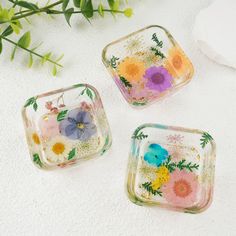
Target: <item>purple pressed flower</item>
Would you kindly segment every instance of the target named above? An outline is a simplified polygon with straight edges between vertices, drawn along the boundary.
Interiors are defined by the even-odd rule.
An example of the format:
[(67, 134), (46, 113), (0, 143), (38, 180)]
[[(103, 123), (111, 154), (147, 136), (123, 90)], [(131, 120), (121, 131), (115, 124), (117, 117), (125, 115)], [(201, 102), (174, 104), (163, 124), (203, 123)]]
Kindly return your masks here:
[(172, 77), (166, 69), (162, 66), (156, 67), (157, 66), (153, 66), (149, 68), (146, 71), (144, 76), (147, 80), (146, 86), (153, 90), (157, 90), (160, 92), (162, 92), (171, 87), (171, 82), (173, 79)]
[(92, 123), (92, 118), (90, 113), (86, 111), (83, 111), (79, 109), (72, 109), (68, 114), (66, 118), (60, 122), (59, 127), (61, 134), (69, 138), (70, 139), (74, 139), (74, 140), (78, 139), (82, 141), (86, 141), (87, 140), (93, 135), (97, 132), (96, 126)]

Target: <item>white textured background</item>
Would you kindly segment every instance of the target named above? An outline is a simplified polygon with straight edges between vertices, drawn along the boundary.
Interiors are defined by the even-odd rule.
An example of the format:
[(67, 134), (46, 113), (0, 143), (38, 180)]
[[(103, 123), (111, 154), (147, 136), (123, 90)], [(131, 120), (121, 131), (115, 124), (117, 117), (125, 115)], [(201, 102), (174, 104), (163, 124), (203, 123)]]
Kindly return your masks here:
[[(72, 23), (73, 27), (69, 28), (61, 16), (53, 20), (46, 17), (32, 19), (32, 35), (36, 42), (44, 41), (43, 48), (65, 53), (64, 63), (65, 69), (60, 73), (58, 78), (51, 77), (47, 69), (27, 69), (22, 63), (25, 59), (22, 52), (17, 53), (17, 61), (12, 63), (6, 59), (10, 53), (9, 49), (4, 51), (4, 56), (0, 56), (0, 179), (0, 235), (22, 236), (49, 235), (151, 235), (236, 235), (236, 150), (235, 146), (236, 134), (236, 70), (217, 65), (201, 54), (194, 44), (191, 33), (195, 17), (199, 10), (208, 5), (210, 0), (147, 0), (131, 2), (135, 12), (134, 18), (119, 17), (116, 21), (110, 16), (93, 22), (92, 26), (75, 17)], [(172, 212), (156, 208), (139, 207), (129, 201), (124, 192), (124, 181), (131, 134), (136, 127), (145, 122), (153, 122), (202, 129), (210, 132), (217, 142), (217, 153), (215, 191), (213, 204), (206, 212), (195, 215)], [(113, 135), (113, 145), (109, 152), (99, 159), (87, 162), (75, 168), (59, 171), (45, 172), (33, 167), (29, 157), (20, 112), (25, 99), (36, 94), (81, 82), (87, 82), (97, 87), (102, 97)], [(159, 24), (165, 26), (174, 36), (192, 60), (195, 67), (195, 75), (193, 81), (176, 95), (142, 110), (134, 110), (126, 103), (101, 62), (101, 52), (104, 46), (111, 41), (150, 24)]]

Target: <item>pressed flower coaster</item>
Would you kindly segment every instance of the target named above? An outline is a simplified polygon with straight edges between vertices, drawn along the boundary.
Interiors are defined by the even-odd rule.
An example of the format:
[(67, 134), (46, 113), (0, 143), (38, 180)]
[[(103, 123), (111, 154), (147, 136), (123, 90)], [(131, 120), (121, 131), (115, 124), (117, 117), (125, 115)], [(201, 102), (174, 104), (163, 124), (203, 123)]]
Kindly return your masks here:
[(202, 131), (154, 124), (145, 124), (136, 129), (132, 137), (132, 142), (127, 173), (127, 193), (131, 201), (139, 205), (158, 206), (179, 211), (193, 213), (197, 213), (206, 209), (211, 204), (214, 182), (215, 148), (215, 144), (212, 137), (207, 133)]
[(193, 75), (193, 68), (192, 64), (180, 47), (168, 31), (161, 26), (153, 25), (140, 30), (107, 45), (104, 49), (102, 55), (103, 63), (107, 68), (119, 89), (128, 103), (134, 106), (144, 106), (158, 100), (162, 99), (176, 91), (190, 81)]
[(45, 169), (53, 169), (57, 167), (63, 167), (73, 165), (80, 162), (103, 154), (111, 146), (111, 135), (108, 123), (100, 97), (96, 89), (88, 84), (78, 84), (67, 88), (58, 90), (36, 96), (27, 100), (23, 108), (22, 113), (30, 153), (32, 160), (37, 167)]

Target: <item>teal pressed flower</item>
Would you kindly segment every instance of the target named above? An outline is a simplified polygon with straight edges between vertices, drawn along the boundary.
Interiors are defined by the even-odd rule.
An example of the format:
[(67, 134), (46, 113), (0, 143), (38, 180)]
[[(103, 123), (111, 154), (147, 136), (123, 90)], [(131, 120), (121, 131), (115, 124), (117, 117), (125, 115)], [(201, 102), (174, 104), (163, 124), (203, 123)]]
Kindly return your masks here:
[(169, 155), (167, 150), (163, 148), (158, 144), (157, 144), (154, 143), (149, 145), (148, 150), (145, 154), (144, 156), (144, 160), (148, 162), (150, 164), (155, 166), (159, 166), (167, 159), (168, 155)]

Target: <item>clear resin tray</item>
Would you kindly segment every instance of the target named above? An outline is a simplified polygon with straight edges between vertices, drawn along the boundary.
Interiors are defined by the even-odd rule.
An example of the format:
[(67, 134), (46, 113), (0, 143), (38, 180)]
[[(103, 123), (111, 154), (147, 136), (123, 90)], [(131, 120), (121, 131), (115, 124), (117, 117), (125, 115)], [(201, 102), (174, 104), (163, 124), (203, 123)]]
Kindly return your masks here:
[(215, 166), (215, 144), (212, 137), (206, 132), (195, 130), (176, 127), (166, 126), (155, 124), (145, 124), (136, 129), (132, 137), (132, 142), (127, 173), (127, 193), (131, 201), (139, 205), (158, 206), (183, 212), (196, 213), (203, 211), (209, 206), (212, 200)]
[(116, 84), (127, 101), (130, 104), (134, 106), (143, 106), (159, 100), (175, 92), (190, 81), (193, 75), (193, 68), (192, 64), (178, 44), (167, 30), (161, 26), (153, 25), (140, 30), (107, 45), (104, 49), (102, 55), (103, 63), (107, 68)]
[(73, 165), (100, 155), (104, 153), (111, 145), (111, 135), (108, 123), (100, 97), (96, 89), (88, 84), (78, 84), (67, 88), (58, 90), (36, 96), (27, 100), (23, 108), (22, 113), (30, 155), (33, 162), (37, 167), (45, 169), (53, 169), (57, 167), (61, 168), (67, 166)]

